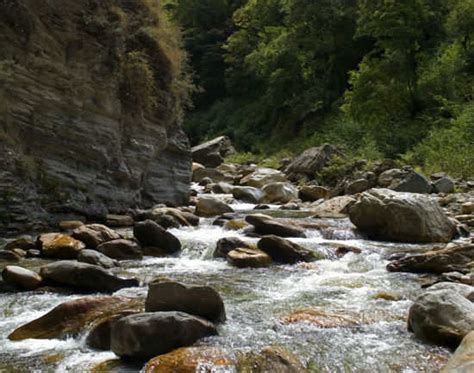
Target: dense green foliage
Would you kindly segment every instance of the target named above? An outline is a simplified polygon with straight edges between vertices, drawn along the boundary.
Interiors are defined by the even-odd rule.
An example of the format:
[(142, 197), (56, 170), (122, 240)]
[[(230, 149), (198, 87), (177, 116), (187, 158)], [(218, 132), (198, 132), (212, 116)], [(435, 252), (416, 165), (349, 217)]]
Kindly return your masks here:
[(465, 175), (474, 173), (473, 155), (474, 45), (474, 0), (174, 0), (168, 5), (184, 29), (187, 47), (196, 76), (195, 81), (203, 90), (195, 97), (196, 109), (186, 118), (186, 125), (194, 142), (219, 134), (228, 134), (242, 150), (269, 153), (282, 149), (294, 151), (326, 141), (338, 144), (351, 154), (372, 158), (382, 156), (408, 159), (430, 170), (442, 168), (457, 175)]

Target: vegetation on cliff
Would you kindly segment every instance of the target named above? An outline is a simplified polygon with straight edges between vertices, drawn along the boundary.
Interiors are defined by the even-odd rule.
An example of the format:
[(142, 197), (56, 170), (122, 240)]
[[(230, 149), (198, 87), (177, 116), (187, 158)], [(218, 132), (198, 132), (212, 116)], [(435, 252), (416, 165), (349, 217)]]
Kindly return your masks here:
[(195, 81), (203, 90), (195, 96), (196, 108), (187, 118), (186, 126), (194, 142), (219, 134), (229, 134), (241, 149), (259, 153), (271, 153), (278, 149), (294, 152), (306, 147), (328, 141), (335, 142), (352, 154), (408, 159), (429, 170), (443, 169), (459, 176), (472, 174), (474, 167), (474, 117), (472, 108), (474, 97), (474, 0), (451, 0), (447, 1), (415, 0), (392, 1), (382, 0), (321, 0), (315, 1), (293, 0), (169, 0), (167, 5), (184, 28), (185, 44), (196, 72)]

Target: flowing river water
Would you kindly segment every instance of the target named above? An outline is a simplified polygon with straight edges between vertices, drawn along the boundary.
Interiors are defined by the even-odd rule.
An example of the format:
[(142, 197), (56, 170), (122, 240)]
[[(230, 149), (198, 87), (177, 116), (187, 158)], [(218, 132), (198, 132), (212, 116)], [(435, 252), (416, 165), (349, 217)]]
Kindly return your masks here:
[[(407, 331), (406, 320), (409, 307), (420, 292), (420, 275), (387, 272), (385, 267), (391, 255), (402, 252), (418, 252), (428, 250), (430, 246), (387, 243), (368, 241), (356, 235), (348, 219), (326, 219), (327, 231), (307, 230), (308, 238), (291, 240), (305, 247), (324, 253), (327, 258), (310, 264), (276, 265), (262, 269), (237, 269), (222, 259), (214, 259), (212, 255), (218, 238), (234, 236), (256, 241), (244, 236), (242, 231), (231, 231), (212, 225), (212, 219), (201, 219), (200, 226), (169, 230), (182, 241), (183, 250), (178, 257), (156, 258), (147, 257), (140, 261), (124, 261), (116, 273), (139, 278), (145, 284), (158, 275), (189, 284), (204, 284), (215, 288), (224, 298), (228, 321), (219, 327), (219, 335), (199, 341), (196, 345), (221, 347), (228, 351), (257, 351), (268, 345), (281, 345), (299, 356), (312, 372), (436, 372), (445, 364), (450, 355), (448, 350), (418, 341)], [(82, 296), (50, 293), (20, 292), (0, 294), (0, 372), (76, 372), (88, 371), (96, 364), (115, 357), (114, 353), (94, 351), (85, 345), (85, 335), (65, 340), (27, 340), (13, 343), (7, 339), (8, 334), (19, 326), (42, 315), (61, 303)], [(284, 323), (281, 318), (295, 311), (309, 308), (357, 319), (357, 325), (323, 328), (306, 322)], [(334, 254), (334, 248), (343, 245), (361, 249), (361, 254), (349, 253), (339, 259)], [(144, 287), (123, 289), (115, 294), (145, 297), (148, 288)], [(307, 217), (304, 211), (295, 212), (276, 210), (264, 213), (298, 216), (311, 222), (322, 222)], [(233, 204), (234, 209), (243, 215), (252, 211), (253, 205)], [(18, 265), (37, 268), (46, 262), (27, 259)], [(140, 371), (139, 367), (120, 366), (117, 371)], [(121, 230), (125, 236), (131, 236), (131, 230)]]

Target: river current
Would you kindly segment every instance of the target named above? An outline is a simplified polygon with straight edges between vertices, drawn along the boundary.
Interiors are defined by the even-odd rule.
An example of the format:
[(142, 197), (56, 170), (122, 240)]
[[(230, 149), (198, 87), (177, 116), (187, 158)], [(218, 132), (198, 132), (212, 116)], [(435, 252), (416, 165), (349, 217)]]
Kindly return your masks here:
[[(387, 243), (370, 241), (356, 235), (348, 219), (325, 219), (330, 232), (313, 229), (306, 230), (308, 238), (289, 239), (303, 246), (322, 253), (328, 258), (310, 264), (276, 265), (261, 269), (237, 269), (222, 259), (214, 259), (212, 254), (218, 238), (234, 236), (256, 242), (258, 239), (245, 237), (242, 231), (231, 231), (212, 225), (212, 219), (201, 219), (200, 227), (189, 227), (169, 230), (181, 240), (183, 249), (179, 257), (157, 258), (147, 257), (140, 261), (124, 261), (116, 273), (136, 277), (145, 283), (158, 276), (192, 284), (208, 285), (216, 289), (223, 297), (228, 321), (219, 327), (219, 335), (199, 341), (196, 345), (221, 347), (232, 353), (240, 351), (257, 351), (268, 345), (280, 345), (299, 356), (312, 372), (436, 372), (445, 364), (450, 355), (448, 350), (418, 341), (407, 331), (406, 320), (409, 307), (420, 292), (421, 276), (403, 273), (388, 273), (385, 268), (391, 255), (403, 252), (417, 252), (429, 250), (430, 246)], [(85, 343), (86, 334), (65, 340), (29, 340), (14, 342), (7, 340), (8, 334), (20, 325), (39, 317), (61, 303), (82, 296), (49, 293), (20, 292), (0, 294), (0, 372), (76, 372), (89, 371), (95, 365), (103, 361), (116, 358), (112, 352), (99, 352), (88, 348)], [(358, 320), (355, 325), (322, 328), (307, 322), (286, 323), (283, 319), (294, 311), (316, 309)], [(322, 221), (306, 217), (304, 212), (280, 211), (274, 206), (270, 213), (279, 216), (300, 216), (310, 222)], [(123, 289), (115, 294), (144, 297), (148, 288), (144, 287)], [(360, 254), (350, 252), (342, 257), (335, 257), (334, 249), (342, 245), (360, 249)], [(253, 210), (254, 205), (234, 203), (233, 208), (243, 216)], [(37, 268), (46, 261), (25, 259), (18, 265)], [(133, 367), (122, 365), (116, 371), (139, 371), (140, 367)], [(124, 236), (131, 236), (131, 229), (120, 230)], [(0, 263), (1, 270), (7, 263)]]

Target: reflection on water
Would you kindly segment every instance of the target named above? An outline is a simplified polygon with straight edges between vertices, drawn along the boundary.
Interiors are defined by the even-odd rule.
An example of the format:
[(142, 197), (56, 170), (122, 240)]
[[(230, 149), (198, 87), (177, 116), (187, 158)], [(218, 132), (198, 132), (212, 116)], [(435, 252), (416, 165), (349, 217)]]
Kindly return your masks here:
[[(245, 237), (241, 231), (227, 231), (212, 225), (212, 219), (205, 219), (199, 228), (171, 229), (184, 245), (180, 257), (162, 258), (146, 258), (142, 261), (126, 261), (118, 272), (136, 276), (146, 283), (158, 275), (187, 283), (211, 285), (223, 295), (229, 320), (219, 328), (220, 335), (198, 342), (202, 345), (220, 346), (234, 352), (238, 350), (249, 351), (273, 344), (282, 345), (299, 355), (314, 371), (331, 372), (392, 372), (438, 371), (450, 353), (443, 349), (420, 343), (407, 332), (405, 319), (412, 300), (419, 290), (418, 277), (410, 274), (388, 273), (385, 269), (388, 258), (392, 253), (426, 251), (430, 247), (426, 245), (407, 245), (366, 241), (355, 236), (348, 220), (325, 220), (324, 224), (339, 232), (329, 239), (317, 229), (308, 230), (308, 238), (291, 240), (299, 244), (322, 253), (328, 258), (308, 265), (276, 266), (264, 269), (237, 269), (230, 266), (223, 260), (211, 258), (216, 242), (221, 237), (235, 236), (254, 242), (258, 240)], [(80, 371), (97, 363), (114, 357), (114, 353), (92, 351), (85, 346), (84, 335), (69, 340), (28, 340), (20, 342), (11, 342), (6, 339), (7, 335), (18, 326), (40, 316), (62, 302), (79, 297), (53, 294), (17, 293), (1, 295), (0, 303), (0, 371)], [(305, 322), (283, 324), (281, 318), (294, 311), (316, 307), (322, 310), (356, 318), (358, 324), (347, 327), (322, 329)], [(341, 245), (362, 249), (362, 254), (350, 253), (336, 260), (334, 250)], [(120, 294), (146, 295), (146, 288), (121, 289)], [(376, 295), (384, 292), (400, 294), (399, 300), (389, 301)], [(235, 211), (251, 210), (253, 205), (237, 205)], [(316, 220), (306, 219), (309, 224)]]

